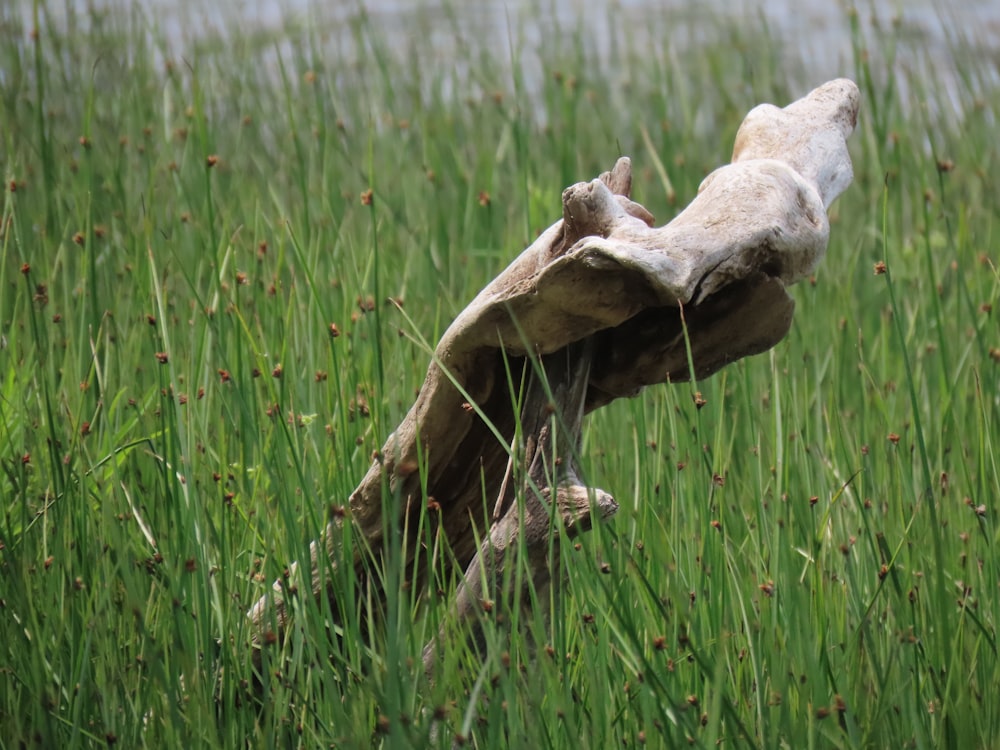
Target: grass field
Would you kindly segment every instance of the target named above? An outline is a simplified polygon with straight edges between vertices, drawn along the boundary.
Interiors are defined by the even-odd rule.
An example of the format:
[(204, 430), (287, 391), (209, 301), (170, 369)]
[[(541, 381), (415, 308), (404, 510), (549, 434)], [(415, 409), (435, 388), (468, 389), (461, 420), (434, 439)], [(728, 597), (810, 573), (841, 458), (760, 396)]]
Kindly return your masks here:
[[(445, 654), (446, 676), (425, 685), (420, 650), (447, 612), (447, 596), (418, 597), (389, 569), (384, 620), (366, 641), (359, 616), (328, 635), (325, 604), (302, 600), (291, 639), (267, 661), (262, 706), (250, 698), (254, 678), (246, 610), (307, 546), (365, 473), (370, 457), (409, 407), (430, 358), (426, 349), (477, 291), (560, 214), (560, 190), (633, 156), (636, 198), (664, 222), (690, 200), (706, 172), (727, 161), (738, 122), (756, 102), (788, 103), (822, 80), (804, 81), (802, 62), (768, 51), (764, 28), (720, 26), (719, 38), (686, 59), (670, 50), (613, 46), (602, 60), (573, 28), (538, 48), (511, 46), (512, 66), (471, 39), (444, 62), (428, 47), (400, 48), (361, 16), (347, 30), (360, 55), (350, 60), (315, 27), (206, 40), (175, 60), (139, 13), (74, 16), (61, 32), (41, 4), (30, 19), (7, 13), (0, 35), (0, 159), (3, 175), (0, 286), (0, 748), (151, 747), (522, 747), (990, 748), (1000, 746), (1000, 566), (997, 503), (1000, 498), (1000, 172), (998, 46), (984, 52), (954, 34), (955, 75), (902, 26), (874, 27), (855, 14), (855, 52), (846, 74), (861, 85), (865, 103), (852, 145), (856, 182), (833, 207), (829, 254), (814, 279), (793, 288), (797, 314), (788, 338), (770, 353), (737, 363), (703, 383), (655, 388), (592, 415), (583, 439), (587, 478), (622, 503), (617, 518), (561, 551), (568, 577), (553, 618), (526, 617), (509, 643), (493, 628), (485, 660), (457, 640)], [(905, 84), (886, 67), (901, 48), (911, 53)], [(694, 386), (708, 403), (695, 409)]]

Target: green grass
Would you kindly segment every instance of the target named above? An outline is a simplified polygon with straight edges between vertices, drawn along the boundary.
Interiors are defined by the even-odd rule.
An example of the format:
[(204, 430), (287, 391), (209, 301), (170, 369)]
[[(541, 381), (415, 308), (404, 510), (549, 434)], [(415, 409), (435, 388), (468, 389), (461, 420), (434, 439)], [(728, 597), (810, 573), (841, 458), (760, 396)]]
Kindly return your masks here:
[[(765, 30), (718, 25), (718, 37), (679, 64), (668, 48), (613, 46), (605, 63), (573, 27), (542, 47), (494, 48), (472, 37), (445, 63), (431, 46), (399, 47), (362, 16), (346, 30), (360, 55), (339, 57), (320, 26), (208, 39), (174, 60), (146, 17), (123, 12), (71, 18), (63, 34), (42, 5), (34, 19), (0, 15), (0, 151), (4, 184), (0, 230), (0, 729), (1, 747), (449, 747), (457, 735), (476, 747), (600, 748), (634, 746), (986, 748), (1000, 737), (998, 490), (1000, 486), (1000, 326), (997, 49), (982, 51), (955, 35), (956, 76), (937, 71), (935, 54), (901, 27), (872, 28), (856, 15), (854, 59), (842, 73), (858, 80), (866, 100), (852, 145), (856, 182), (834, 206), (829, 254), (814, 280), (796, 286), (797, 316), (785, 343), (696, 385), (708, 403), (696, 410), (691, 386), (659, 387), (594, 414), (583, 442), (587, 477), (620, 500), (619, 516), (560, 552), (568, 576), (551, 619), (527, 614), (511, 639), (489, 622), (485, 660), (455, 639), (435, 685), (424, 684), (419, 650), (447, 615), (447, 591), (420, 599), (389, 566), (384, 624), (373, 629), (350, 603), (338, 633), (328, 635), (329, 604), (300, 599), (285, 652), (268, 658), (262, 707), (249, 700), (253, 674), (246, 609), (308, 547), (408, 407), (430, 358), (420, 339), (434, 341), (473, 295), (560, 213), (560, 191), (632, 155), (636, 197), (664, 222), (691, 198), (705, 172), (726, 161), (739, 120), (758, 101), (785, 103), (807, 92), (800, 61), (765, 53)], [(884, 61), (895, 49), (909, 52), (909, 85), (897, 86)], [(359, 580), (339, 569), (343, 602), (354, 602)]]

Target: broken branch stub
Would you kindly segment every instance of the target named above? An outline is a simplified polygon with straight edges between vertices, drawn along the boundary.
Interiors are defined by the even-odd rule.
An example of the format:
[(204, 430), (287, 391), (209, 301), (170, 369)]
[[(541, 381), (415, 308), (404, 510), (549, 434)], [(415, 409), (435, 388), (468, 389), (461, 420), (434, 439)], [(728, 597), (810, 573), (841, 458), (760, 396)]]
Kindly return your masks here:
[[(794, 304), (785, 287), (811, 274), (823, 257), (829, 236), (828, 207), (853, 178), (846, 140), (856, 125), (860, 96), (854, 82), (839, 78), (783, 109), (763, 104), (750, 111), (737, 134), (732, 163), (706, 176), (694, 200), (669, 224), (656, 228), (648, 210), (630, 200), (631, 164), (625, 157), (597, 180), (573, 185), (562, 193), (563, 216), (478, 294), (443, 335), (416, 401), (349, 499), (349, 522), (376, 554), (386, 544), (385, 529), (417, 529), (416, 517), (433, 497), (438, 529), (465, 573), (454, 607), (464, 618), (484, 600), (506, 595), (495, 588), (512, 542), (522, 533), (531, 558), (535, 542), (547, 548), (553, 536), (580, 528), (616, 512), (613, 498), (580, 483), (575, 464), (583, 415), (617, 398), (635, 395), (650, 384), (683, 381), (692, 375), (685, 336), (689, 344), (694, 377), (706, 377), (732, 361), (773, 348), (789, 331)], [(281, 588), (279, 584), (250, 611), (258, 634), (287, 623)], [(336, 520), (326, 528), (326, 543), (313, 549), (313, 591), (318, 595), (322, 547), (334, 565), (359, 565), (359, 560), (341, 560), (333, 540), (339, 537)], [(418, 585), (424, 577), (423, 558), (414, 562), (415, 539), (403, 541), (408, 576)], [(528, 564), (536, 583), (554, 574), (544, 556)], [(525, 395), (520, 413), (513, 412), (511, 392)], [(397, 504), (382, 503), (384, 490), (401, 499)], [(399, 517), (384, 518), (387, 507), (399, 507)], [(433, 665), (433, 642), (424, 655), (427, 666)], [(493, 513), (482, 512), (484, 497)]]

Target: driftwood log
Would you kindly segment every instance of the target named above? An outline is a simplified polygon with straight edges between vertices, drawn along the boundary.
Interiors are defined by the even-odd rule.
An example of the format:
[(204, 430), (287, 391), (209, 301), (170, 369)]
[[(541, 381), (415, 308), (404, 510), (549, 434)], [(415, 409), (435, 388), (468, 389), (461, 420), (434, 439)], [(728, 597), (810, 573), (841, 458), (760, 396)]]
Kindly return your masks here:
[[(359, 553), (345, 560), (340, 543), (344, 523), (377, 559), (393, 544), (394, 559), (411, 585), (425, 585), (428, 560), (416, 535), (422, 513), (434, 515), (434, 532), (452, 564), (464, 571), (453, 604), (454, 620), (467, 621), (473, 638), (478, 638), (483, 608), (499, 613), (525, 600), (502, 581), (513, 553), (525, 552), (523, 586), (543, 587), (557, 574), (554, 552), (559, 542), (616, 513), (617, 505), (608, 493), (585, 486), (576, 471), (583, 415), (620, 397), (633, 396), (649, 385), (706, 377), (733, 361), (774, 347), (789, 331), (794, 304), (785, 287), (811, 274), (824, 255), (829, 235), (828, 207), (854, 178), (846, 141), (856, 124), (861, 95), (853, 82), (841, 79), (827, 83), (784, 109), (762, 104), (748, 113), (736, 137), (732, 162), (708, 175), (691, 204), (666, 226), (656, 228), (647, 210), (630, 200), (631, 164), (625, 157), (599, 179), (571, 186), (563, 192), (563, 215), (477, 296), (442, 335), (415, 404), (388, 440), (351, 496), (345, 516), (332, 520), (312, 549), (311, 593), (342, 602), (329, 571), (350, 564), (365, 575)], [(278, 583), (249, 610), (256, 644), (271, 642), (289, 625), (288, 581)], [(445, 630), (425, 647), (424, 664), (430, 677)], [(373, 590), (380, 585), (374, 577), (365, 579)]]

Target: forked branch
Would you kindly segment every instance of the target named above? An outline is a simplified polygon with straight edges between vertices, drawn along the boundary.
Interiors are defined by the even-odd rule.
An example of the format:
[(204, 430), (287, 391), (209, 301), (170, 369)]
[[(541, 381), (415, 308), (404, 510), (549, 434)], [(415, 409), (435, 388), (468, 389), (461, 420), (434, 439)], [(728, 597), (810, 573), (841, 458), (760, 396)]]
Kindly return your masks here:
[[(515, 548), (527, 549), (530, 585), (543, 586), (555, 574), (552, 550), (562, 535), (576, 533), (613, 514), (618, 506), (607, 493), (584, 486), (576, 467), (584, 414), (656, 383), (685, 381), (691, 373), (685, 339), (689, 342), (695, 377), (706, 377), (734, 360), (772, 348), (789, 331), (794, 305), (785, 288), (813, 272), (825, 253), (830, 229), (826, 210), (853, 178), (846, 141), (856, 125), (860, 96), (854, 83), (841, 79), (827, 83), (784, 109), (762, 104), (748, 114), (737, 135), (732, 162), (707, 176), (691, 204), (666, 226), (656, 228), (649, 212), (630, 198), (631, 164), (625, 157), (599, 179), (571, 186), (562, 194), (563, 215), (470, 303), (443, 335), (416, 401), (350, 497), (348, 518), (331, 521), (322, 544), (312, 545), (312, 593), (322, 595), (324, 564), (361, 566), (359, 559), (341, 559), (338, 525), (347, 522), (377, 556), (390, 543), (386, 529), (417, 529), (430, 497), (435, 499), (440, 532), (464, 574), (453, 604), (457, 620), (470, 620), (488, 600), (519, 607), (520, 593), (502, 588), (503, 572)], [(288, 624), (283, 586), (277, 584), (250, 611), (258, 644)], [(403, 558), (408, 579), (420, 586), (426, 575), (424, 558), (414, 557), (417, 539), (404, 539)], [(425, 666), (432, 671), (441, 635), (425, 648)], [(513, 411), (510, 387), (526, 394), (518, 414)], [(508, 373), (526, 373), (527, 381), (510, 383)], [(400, 508), (398, 517), (384, 518), (386, 507)], [(399, 503), (383, 503), (385, 491), (399, 497)], [(485, 513), (482, 498), (493, 499)]]

